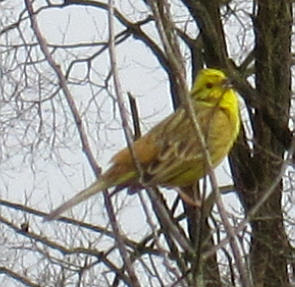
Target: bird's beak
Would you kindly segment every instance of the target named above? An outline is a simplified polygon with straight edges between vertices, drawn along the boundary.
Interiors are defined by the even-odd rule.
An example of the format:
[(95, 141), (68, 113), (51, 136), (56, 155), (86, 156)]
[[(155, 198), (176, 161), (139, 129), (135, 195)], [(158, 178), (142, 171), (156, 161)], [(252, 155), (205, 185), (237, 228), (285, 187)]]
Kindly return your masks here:
[(227, 78), (223, 80), (222, 83), (222, 87), (226, 89), (232, 89), (233, 88), (233, 84), (231, 80)]

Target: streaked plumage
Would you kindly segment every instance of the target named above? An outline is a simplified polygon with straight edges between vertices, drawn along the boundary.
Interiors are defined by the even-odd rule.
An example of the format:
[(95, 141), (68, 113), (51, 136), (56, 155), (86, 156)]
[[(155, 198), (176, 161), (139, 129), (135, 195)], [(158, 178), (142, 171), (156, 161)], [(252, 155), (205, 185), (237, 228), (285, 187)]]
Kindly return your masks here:
[[(206, 161), (197, 135), (190, 117), (184, 108), (179, 108), (175, 113), (169, 116), (153, 128), (145, 135), (134, 142), (134, 151), (143, 171), (143, 180), (146, 185), (153, 186), (181, 187), (191, 185), (206, 174)], [(205, 69), (200, 71), (190, 94), (198, 122), (200, 126), (214, 167), (218, 165), (229, 152), (239, 132), (240, 124), (238, 102), (236, 93), (229, 85), (228, 80), (223, 72), (213, 69)], [(139, 175), (135, 166), (129, 150), (125, 148), (116, 154), (111, 160), (112, 165), (103, 175), (88, 188), (79, 193), (71, 199), (49, 214), (47, 220), (55, 219), (66, 210), (107, 188), (114, 186), (118, 187), (139, 186)]]

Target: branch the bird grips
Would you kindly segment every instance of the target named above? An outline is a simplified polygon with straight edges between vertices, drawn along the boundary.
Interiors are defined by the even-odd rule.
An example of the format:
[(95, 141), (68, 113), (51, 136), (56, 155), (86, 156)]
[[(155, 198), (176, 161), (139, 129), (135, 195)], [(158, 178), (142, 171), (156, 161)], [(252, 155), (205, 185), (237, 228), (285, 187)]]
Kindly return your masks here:
[[(207, 164), (200, 140), (194, 128), (194, 124), (190, 116), (185, 108), (180, 107), (171, 115), (166, 118), (154, 127), (146, 134), (135, 141), (133, 146), (136, 158), (142, 168), (144, 183), (147, 186), (184, 187), (190, 185), (207, 174)], [(212, 167), (216, 167), (229, 153), (238, 135), (240, 127), (239, 109), (237, 95), (231, 86), (226, 76), (222, 71), (214, 69), (203, 69), (198, 73), (190, 94), (194, 112), (210, 156)], [(129, 149), (125, 148), (114, 155), (111, 160), (112, 166), (104, 173), (89, 187), (79, 193), (49, 214), (46, 220), (56, 219), (63, 212), (93, 195), (107, 188), (115, 186), (119, 189), (125, 187), (140, 186), (139, 173), (135, 165)]]

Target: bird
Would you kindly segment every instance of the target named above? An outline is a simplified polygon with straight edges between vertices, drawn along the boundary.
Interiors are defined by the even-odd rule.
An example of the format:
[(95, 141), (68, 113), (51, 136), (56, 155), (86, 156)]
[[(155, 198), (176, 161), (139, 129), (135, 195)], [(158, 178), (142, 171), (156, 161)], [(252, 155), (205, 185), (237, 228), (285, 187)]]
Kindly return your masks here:
[(159, 186), (171, 188), (178, 188), (190, 186), (208, 173), (208, 160), (203, 149), (206, 148), (210, 157), (211, 168), (215, 168), (229, 153), (239, 133), (240, 127), (240, 121), (238, 95), (224, 72), (214, 68), (204, 68), (199, 71), (189, 94), (195, 115), (206, 147), (202, 147), (200, 137), (197, 133), (191, 116), (185, 107), (181, 106), (172, 114), (160, 122), (144, 135), (138, 138), (133, 144), (134, 158), (128, 146), (112, 156), (110, 167), (92, 184), (87, 188), (83, 190), (54, 210), (44, 219), (47, 221), (57, 219), (62, 213), (92, 196), (112, 186), (119, 190), (126, 187), (136, 190), (139, 188)]

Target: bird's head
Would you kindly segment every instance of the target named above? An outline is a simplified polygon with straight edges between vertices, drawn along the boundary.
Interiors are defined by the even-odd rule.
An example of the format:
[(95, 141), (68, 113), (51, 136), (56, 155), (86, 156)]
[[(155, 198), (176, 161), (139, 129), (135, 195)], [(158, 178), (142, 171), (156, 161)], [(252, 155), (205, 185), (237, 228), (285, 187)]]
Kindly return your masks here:
[(192, 98), (197, 100), (206, 101), (218, 101), (224, 94), (224, 93), (229, 90), (233, 88), (229, 80), (223, 72), (219, 70), (209, 68), (211, 69), (204, 69), (199, 72), (197, 76), (193, 87), (191, 93)]

